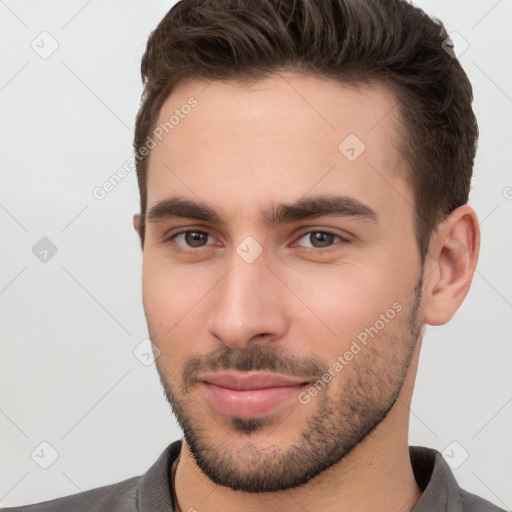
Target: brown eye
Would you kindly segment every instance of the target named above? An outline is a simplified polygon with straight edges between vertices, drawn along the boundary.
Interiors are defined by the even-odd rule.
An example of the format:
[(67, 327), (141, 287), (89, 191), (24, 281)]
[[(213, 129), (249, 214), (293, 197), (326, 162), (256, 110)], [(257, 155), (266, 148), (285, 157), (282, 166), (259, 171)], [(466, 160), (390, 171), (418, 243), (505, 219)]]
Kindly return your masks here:
[(206, 244), (208, 236), (206, 233), (195, 231), (189, 231), (185, 233), (185, 240), (188, 245), (192, 247), (200, 247)]
[(325, 247), (330, 246), (334, 242), (335, 236), (329, 233), (319, 232), (314, 232), (310, 234), (310, 241), (314, 247)]
[(205, 232), (194, 230), (186, 230), (188, 231), (183, 231), (172, 236), (171, 239), (179, 245), (191, 248), (199, 248), (203, 247), (207, 245), (208, 241), (209, 234)]
[(320, 231), (311, 231), (311, 232), (304, 234), (299, 241), (299, 243), (304, 240), (303, 245), (310, 248), (317, 248), (319, 249), (329, 247), (334, 244), (337, 240), (341, 240), (341, 237), (332, 233)]

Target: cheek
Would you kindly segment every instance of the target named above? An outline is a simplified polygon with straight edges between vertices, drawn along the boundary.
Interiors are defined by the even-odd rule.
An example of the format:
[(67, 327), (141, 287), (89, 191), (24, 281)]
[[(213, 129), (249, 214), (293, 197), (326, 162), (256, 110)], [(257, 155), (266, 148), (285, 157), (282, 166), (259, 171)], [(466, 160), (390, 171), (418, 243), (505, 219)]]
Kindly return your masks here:
[(193, 279), (190, 279), (189, 273), (171, 264), (161, 255), (161, 251), (153, 250), (149, 246), (144, 253), (142, 276), (142, 289), (143, 301), (146, 315), (154, 327), (170, 329), (190, 308), (196, 293)]
[(353, 340), (360, 335), (364, 338), (365, 330), (374, 327), (376, 322), (380, 332), (389, 331), (394, 322), (390, 320), (382, 326), (381, 313), (388, 320), (397, 316), (393, 305), (403, 297), (399, 289), (400, 283), (395, 282), (392, 276), (377, 265), (373, 265), (379, 270), (353, 265), (345, 265), (308, 274), (304, 272), (288, 277), (291, 281), (295, 280), (294, 291), (307, 307), (303, 305), (297, 305), (297, 312), (302, 311), (296, 317), (297, 321), (296, 332), (304, 334), (300, 337), (309, 345), (307, 349), (317, 353), (326, 363), (348, 350)]
[(212, 349), (204, 346), (205, 334), (204, 336), (207, 301), (205, 296), (211, 287), (206, 275), (200, 274), (196, 271), (178, 268), (149, 254), (144, 256), (143, 269), (143, 281), (142, 292), (144, 309), (152, 341), (160, 349), (160, 365), (168, 369), (177, 369), (189, 358), (191, 354)]

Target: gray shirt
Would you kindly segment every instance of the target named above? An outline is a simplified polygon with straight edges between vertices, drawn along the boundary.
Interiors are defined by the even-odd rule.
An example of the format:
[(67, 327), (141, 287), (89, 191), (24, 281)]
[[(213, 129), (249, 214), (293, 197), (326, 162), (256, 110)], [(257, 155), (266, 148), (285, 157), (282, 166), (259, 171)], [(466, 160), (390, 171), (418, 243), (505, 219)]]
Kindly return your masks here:
[[(85, 492), (33, 505), (0, 509), (4, 512), (151, 512), (174, 512), (170, 478), (171, 466), (178, 456), (181, 448), (181, 439), (169, 445), (157, 460), (144, 475), (128, 479), (121, 482), (90, 490)], [(467, 492), (459, 487), (449, 467), (440, 453), (432, 449), (421, 447), (410, 447), (410, 456), (415, 478), (423, 493), (412, 512), (495, 512), (504, 511), (485, 500)]]

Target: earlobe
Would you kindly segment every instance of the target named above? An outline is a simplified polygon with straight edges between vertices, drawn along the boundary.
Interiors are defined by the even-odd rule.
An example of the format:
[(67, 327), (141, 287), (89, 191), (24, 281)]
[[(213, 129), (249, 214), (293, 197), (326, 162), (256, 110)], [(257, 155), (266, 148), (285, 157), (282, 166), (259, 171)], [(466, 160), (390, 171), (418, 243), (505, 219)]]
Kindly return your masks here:
[(470, 288), (478, 258), (480, 241), (480, 235), (477, 216), (471, 207), (465, 205), (458, 208), (444, 221), (440, 225), (435, 235), (431, 241), (431, 248), (425, 268), (424, 283), (424, 295), (423, 322), (430, 325), (443, 325), (451, 319), (464, 300)]

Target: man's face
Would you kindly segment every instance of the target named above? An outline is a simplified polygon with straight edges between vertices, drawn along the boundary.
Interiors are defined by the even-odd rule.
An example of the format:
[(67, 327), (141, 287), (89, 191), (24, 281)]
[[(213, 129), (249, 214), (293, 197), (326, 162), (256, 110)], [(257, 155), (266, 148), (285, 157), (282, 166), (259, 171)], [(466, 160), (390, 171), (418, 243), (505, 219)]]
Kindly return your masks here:
[[(184, 431), (186, 441), (199, 467), (216, 483), (249, 492), (268, 492), (299, 486), (343, 458), (383, 420), (396, 401), (421, 330), (421, 269), (414, 231), (413, 199), (396, 159), (397, 124), (396, 99), (382, 87), (350, 88), (324, 79), (288, 74), (265, 79), (250, 87), (228, 82), (187, 81), (174, 90), (161, 110), (158, 124), (167, 122), (174, 113), (173, 127), (151, 151), (147, 187), (147, 212), (143, 270), (143, 300), (151, 338), (160, 351), (157, 365), (167, 396)], [(193, 108), (184, 108), (191, 96), (198, 102)], [(268, 374), (286, 379), (274, 382)], [(261, 375), (260, 381), (245, 378)]]

